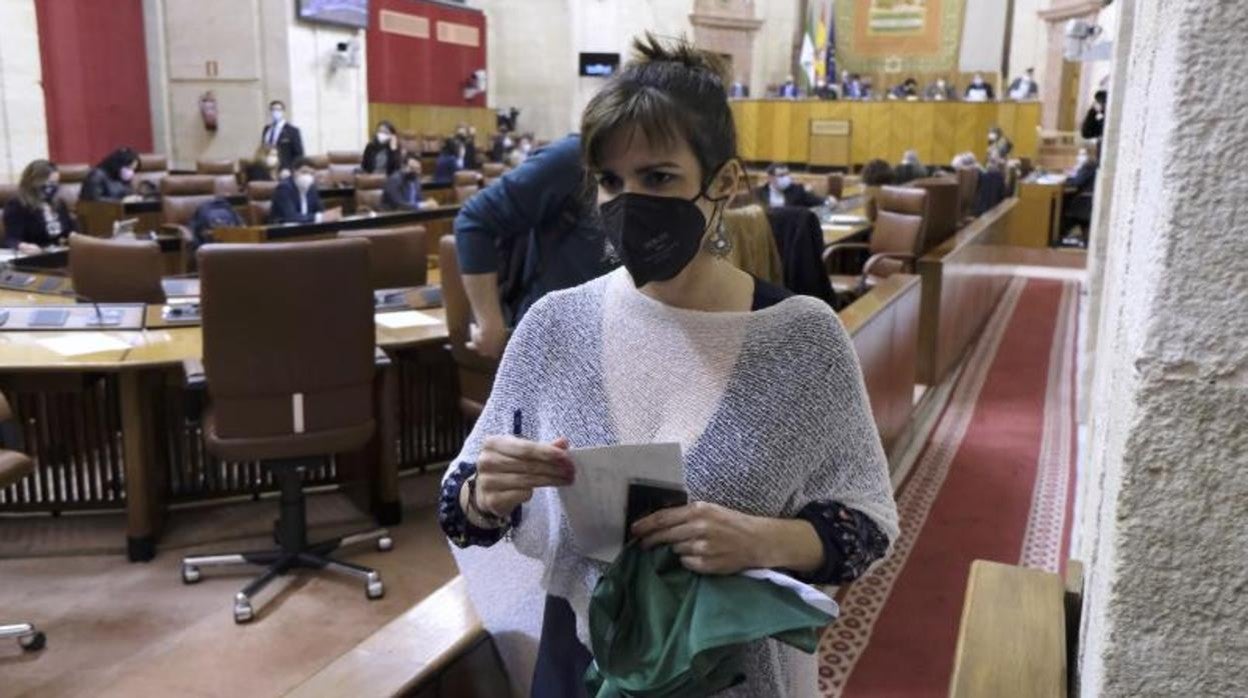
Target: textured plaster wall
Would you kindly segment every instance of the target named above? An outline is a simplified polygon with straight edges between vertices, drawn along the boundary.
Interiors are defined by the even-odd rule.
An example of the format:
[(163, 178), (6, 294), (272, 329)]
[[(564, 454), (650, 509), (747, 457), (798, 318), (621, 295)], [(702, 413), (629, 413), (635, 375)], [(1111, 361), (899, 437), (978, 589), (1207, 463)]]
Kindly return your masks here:
[(48, 147), (39, 41), (34, 0), (0, 0), (0, 183), (16, 183), (29, 160), (48, 157)]
[(1243, 63), (1243, 38), (1248, 30), (1248, 3), (1199, 0), (1141, 0), (1123, 6), (1120, 24), (1133, 35), (1125, 65), (1119, 65), (1121, 124), (1106, 156), (1115, 159), (1115, 182), (1107, 216), (1099, 324), (1092, 385), (1088, 475), (1081, 484), (1080, 556), (1087, 564), (1084, 625), (1081, 631), (1081, 684), (1083, 696), (1248, 695), (1248, 420), (1248, 178), (1235, 163), (1248, 146), (1248, 93), (1200, 89), (1201, 84), (1224, 84), (1238, 74)]

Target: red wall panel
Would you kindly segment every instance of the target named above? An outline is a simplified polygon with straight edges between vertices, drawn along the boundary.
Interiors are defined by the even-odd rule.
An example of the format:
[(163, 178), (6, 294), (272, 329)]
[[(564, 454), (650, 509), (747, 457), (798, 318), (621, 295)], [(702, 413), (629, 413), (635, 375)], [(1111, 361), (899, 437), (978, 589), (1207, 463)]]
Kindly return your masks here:
[(54, 161), (95, 163), (114, 148), (125, 145), (142, 152), (151, 152), (152, 138), (142, 7), (142, 0), (36, 0), (36, 6), (50, 155)]
[[(485, 93), (470, 100), (465, 100), (463, 94), (464, 84), (473, 71), (486, 68), (486, 21), (484, 13), (421, 0), (373, 0), (370, 4), (370, 22), (367, 36), (368, 100), (373, 103), (422, 104), (485, 107)], [(427, 20), (428, 38), (419, 38), (389, 31), (382, 31), (380, 17), (383, 10)], [(475, 27), (478, 31), (478, 46), (467, 46), (438, 40), (438, 21)]]

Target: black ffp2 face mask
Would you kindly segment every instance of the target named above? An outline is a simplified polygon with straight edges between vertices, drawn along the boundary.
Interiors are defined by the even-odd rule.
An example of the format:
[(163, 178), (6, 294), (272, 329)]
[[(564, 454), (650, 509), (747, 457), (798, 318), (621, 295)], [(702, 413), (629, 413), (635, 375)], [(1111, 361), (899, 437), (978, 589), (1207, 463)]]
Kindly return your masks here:
[(638, 288), (653, 281), (666, 281), (680, 273), (695, 257), (701, 245), (707, 226), (706, 218), (695, 202), (704, 196), (703, 191), (691, 199), (655, 196), (635, 193), (622, 193), (600, 207), (605, 233)]

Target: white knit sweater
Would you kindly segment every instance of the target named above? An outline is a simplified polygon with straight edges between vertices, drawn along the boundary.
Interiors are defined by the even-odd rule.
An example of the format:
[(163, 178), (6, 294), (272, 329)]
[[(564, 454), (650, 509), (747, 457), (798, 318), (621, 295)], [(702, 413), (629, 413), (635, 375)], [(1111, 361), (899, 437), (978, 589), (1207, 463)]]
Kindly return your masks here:
[[(679, 441), (685, 454), (685, 483), (692, 499), (712, 502), (754, 515), (791, 518), (810, 501), (835, 501), (867, 514), (892, 541), (899, 530), (885, 458), (870, 412), (859, 365), (847, 333), (829, 307), (817, 299), (797, 295), (761, 311), (713, 313), (672, 308), (639, 292), (622, 269), (576, 288), (550, 294), (532, 307), (510, 340), (485, 409), (456, 461), (475, 461), (485, 436), (511, 433), (513, 411), (523, 410), (525, 438), (544, 441), (566, 436), (574, 448), (630, 443)], [(536, 638), (545, 591), (567, 599), (577, 615), (578, 635), (587, 646), (587, 610), (590, 594), (606, 566), (577, 554), (555, 492), (540, 488), (525, 508), (511, 545), (455, 551), (475, 605), (496, 639), (515, 631)], [(759, 696), (815, 695), (815, 658), (768, 640), (752, 644), (746, 654), (746, 683), (724, 695)], [(499, 642), (514, 674), (529, 670), (513, 664), (528, 659), (532, 646), (518, 650), (513, 638)], [(526, 564), (514, 551), (537, 562)]]

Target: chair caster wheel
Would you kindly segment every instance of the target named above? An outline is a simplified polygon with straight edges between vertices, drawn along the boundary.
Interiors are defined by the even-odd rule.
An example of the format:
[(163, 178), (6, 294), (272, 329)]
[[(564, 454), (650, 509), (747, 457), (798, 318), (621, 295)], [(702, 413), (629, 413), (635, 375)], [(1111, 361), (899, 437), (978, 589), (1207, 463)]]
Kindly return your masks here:
[(250, 622), (254, 617), (253, 609), (249, 603), (238, 603), (236, 602), (233, 609), (234, 620), (236, 624), (242, 624)]
[(182, 567), (181, 574), (183, 583), (188, 585), (199, 582), (201, 578), (201, 574), (198, 567), (191, 565), (183, 565)]
[(377, 549), (382, 552), (390, 551), (393, 547), (393, 539), (387, 536), (386, 537), (382, 537), (377, 540)]
[(41, 651), (46, 645), (46, 635), (40, 631), (19, 638), (19, 644), (24, 651), (31, 652)]
[(381, 599), (384, 595), (384, 587), (381, 581), (377, 581), (368, 583), (366, 593), (368, 599), (372, 600)]

